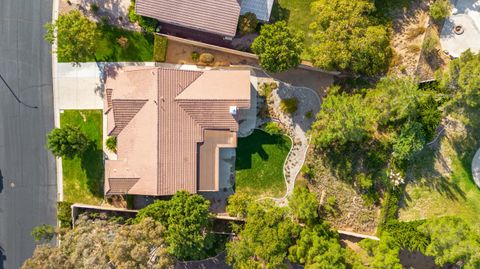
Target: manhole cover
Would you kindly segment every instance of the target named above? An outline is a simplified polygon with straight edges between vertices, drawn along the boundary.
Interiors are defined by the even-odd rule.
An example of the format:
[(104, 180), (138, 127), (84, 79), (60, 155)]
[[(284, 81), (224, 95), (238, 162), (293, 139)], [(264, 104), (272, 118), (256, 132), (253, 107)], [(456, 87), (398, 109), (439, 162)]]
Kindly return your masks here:
[(460, 35), (464, 33), (464, 28), (460, 25), (456, 25), (454, 28), (454, 30), (455, 34)]

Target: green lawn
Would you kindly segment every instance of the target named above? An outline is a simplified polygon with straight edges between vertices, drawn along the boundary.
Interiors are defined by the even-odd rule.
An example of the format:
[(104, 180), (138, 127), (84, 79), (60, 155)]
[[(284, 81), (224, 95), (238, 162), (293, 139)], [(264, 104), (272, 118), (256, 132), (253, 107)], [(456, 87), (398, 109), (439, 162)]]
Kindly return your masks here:
[(80, 127), (87, 137), (92, 143), (83, 156), (72, 159), (62, 159), (63, 177), (63, 186), (64, 200), (70, 202), (76, 202), (97, 205), (99, 205), (103, 199), (103, 182), (104, 172), (102, 142), (102, 110), (65, 110), (60, 117), (61, 127), (68, 124)]
[(283, 195), (286, 189), (283, 173), (283, 165), (287, 155), (291, 147), (291, 141), (288, 137), (281, 135), (271, 135), (265, 132), (256, 129), (251, 135), (245, 138), (239, 138), (236, 153), (236, 192), (246, 192), (252, 195), (266, 197), (268, 196), (279, 197)]
[[(153, 49), (154, 39), (153, 34), (147, 34), (139, 32), (135, 32), (122, 29), (111, 26), (99, 26), (101, 33), (101, 38), (96, 43), (97, 50), (94, 56), (87, 60), (90, 61), (106, 61), (110, 62), (133, 61), (137, 61), (141, 62), (148, 61), (153, 61)], [(118, 40), (120, 37), (124, 37), (128, 39), (128, 45), (125, 49), (119, 44)], [(59, 58), (58, 62), (69, 62), (69, 59), (63, 59)]]
[[(418, 162), (418, 169), (423, 171), (415, 171), (414, 174), (421, 174), (423, 178), (416, 178), (416, 180), (421, 180), (423, 184), (409, 184), (406, 189), (405, 202), (405, 206), (400, 209), (399, 216), (401, 220), (411, 220), (428, 218), (438, 216), (450, 215), (462, 217), (469, 222), (480, 232), (480, 225), (477, 218), (480, 214), (480, 190), (475, 184), (472, 177), (471, 164), (474, 155), (480, 144), (480, 117), (477, 110), (471, 113), (466, 115), (471, 124), (461, 136), (454, 136), (450, 135), (448, 139), (443, 138), (440, 157), (433, 158), (433, 153), (429, 152)], [(441, 177), (437, 171), (442, 164), (447, 164), (451, 169), (451, 176), (447, 177)]]
[[(306, 47), (309, 47), (313, 42), (312, 36), (309, 33), (309, 25), (314, 21), (314, 17), (310, 16), (311, 4), (314, 0), (279, 0), (274, 2), (274, 6), (272, 9), (272, 20), (286, 20), (289, 26), (290, 27), (295, 30), (300, 31), (304, 34), (305, 42)], [(311, 59), (307, 51), (303, 51), (302, 58), (306, 60)]]

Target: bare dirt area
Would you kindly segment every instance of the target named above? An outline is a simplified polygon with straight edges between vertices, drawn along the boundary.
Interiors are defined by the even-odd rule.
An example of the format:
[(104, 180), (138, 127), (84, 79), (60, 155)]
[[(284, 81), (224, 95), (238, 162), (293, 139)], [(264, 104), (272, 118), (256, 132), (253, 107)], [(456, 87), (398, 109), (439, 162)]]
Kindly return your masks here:
[(334, 196), (336, 201), (333, 207), (333, 212), (328, 212), (325, 217), (328, 222), (335, 228), (340, 230), (349, 231), (371, 235), (375, 235), (380, 208), (379, 206), (366, 204), (359, 193), (355, 191), (352, 185), (335, 177), (327, 167), (323, 164), (321, 159), (312, 160), (312, 152), (310, 152), (308, 161), (313, 163), (315, 174), (314, 178), (309, 181), (309, 186), (318, 196), (322, 205), (325, 204), (329, 197)]
[(391, 14), (393, 23), (392, 44), (394, 53), (391, 65), (389, 69), (389, 74), (400, 76), (405, 75), (412, 75), (416, 72), (416, 67), (420, 57), (422, 44), (428, 24), (429, 19), (428, 10), (429, 1), (421, 0), (415, 0), (410, 3), (409, 8), (398, 9)]

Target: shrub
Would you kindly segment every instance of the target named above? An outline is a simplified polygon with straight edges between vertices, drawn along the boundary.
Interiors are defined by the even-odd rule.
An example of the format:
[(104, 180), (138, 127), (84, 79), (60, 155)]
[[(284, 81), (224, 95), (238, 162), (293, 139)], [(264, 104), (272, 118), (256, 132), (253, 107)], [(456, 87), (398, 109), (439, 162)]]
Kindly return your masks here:
[(449, 0), (435, 0), (435, 1), (430, 7), (430, 15), (433, 19), (437, 21), (442, 20), (446, 18), (450, 15), (451, 9), (451, 5)]
[(430, 57), (436, 54), (437, 52), (437, 48), (439, 44), (439, 38), (433, 33), (429, 33), (425, 38), (424, 42), (422, 46), (423, 54), (428, 57)]
[(407, 51), (410, 53), (418, 53), (421, 49), (421, 47), (417, 44), (412, 44), (407, 47)]
[(131, 3), (129, 7), (128, 12), (129, 20), (133, 23), (137, 22), (146, 32), (153, 33), (155, 30), (158, 23), (158, 21), (152, 18), (144, 17), (139, 15), (135, 13), (135, 0), (131, 0)]
[(226, 208), (227, 211), (230, 216), (240, 218), (244, 218), (247, 216), (247, 212), (248, 206), (252, 201), (253, 203), (253, 198), (249, 195), (247, 193), (237, 192), (229, 197), (228, 200), (228, 204)]
[(408, 40), (412, 40), (419, 36), (420, 35), (424, 33), (425, 33), (426, 29), (424, 26), (418, 26), (408, 31), (406, 37)]
[(335, 195), (331, 195), (333, 196), (329, 196), (326, 200), (326, 202), (323, 206), (326, 211), (333, 215), (336, 215), (337, 211), (336, 209), (337, 201), (336, 197)]
[[(273, 90), (277, 87), (276, 83), (264, 83), (259, 86), (260, 90), (259, 94), (267, 99), (269, 98)], [(275, 88), (271, 86), (273, 85), (271, 84), (275, 85)]]
[(200, 56), (201, 55), (197, 52), (195, 51), (191, 53), (191, 59), (194, 61), (198, 61)]
[(63, 201), (61, 201), (57, 203), (57, 218), (60, 222), (60, 227), (63, 228), (69, 228), (72, 226), (71, 211), (71, 207), (74, 203)]
[(56, 128), (51, 131), (47, 136), (47, 146), (51, 151), (53, 155), (57, 157), (72, 158), (79, 156), (87, 149), (89, 142), (87, 138), (80, 128), (75, 126), (68, 125), (62, 128)]
[(294, 97), (293, 98), (283, 99), (282, 100), (280, 104), (280, 108), (283, 112), (288, 114), (292, 114), (296, 112), (298, 108), (298, 99)]
[(163, 62), (166, 60), (166, 56), (168, 44), (168, 39), (165, 37), (157, 35), (155, 35), (154, 42), (154, 60), (157, 62)]
[(39, 226), (37, 226), (32, 230), (31, 234), (35, 241), (38, 242), (44, 240), (47, 242), (50, 242), (53, 238), (55, 235), (55, 229), (53, 226), (45, 224)]
[(268, 122), (264, 125), (263, 130), (272, 135), (276, 135), (284, 133), (283, 132), (283, 130), (279, 123), (275, 122)]
[(90, 10), (95, 14), (98, 12), (99, 8), (99, 6), (95, 3), (91, 3), (90, 6)]
[(361, 173), (356, 176), (356, 180), (360, 186), (360, 188), (364, 190), (369, 190), (372, 186), (373, 188), (373, 182), (372, 178), (368, 176), (363, 173)]
[(123, 48), (126, 49), (129, 45), (129, 41), (127, 37), (122, 36), (117, 39), (117, 43)]
[(314, 175), (315, 175), (314, 171), (310, 165), (306, 164), (304, 164), (301, 169), (301, 172), (305, 178), (309, 179), (313, 179)]
[(106, 145), (107, 149), (111, 151), (116, 153), (117, 151), (117, 138), (113, 136), (110, 136), (106, 141)]
[(258, 20), (255, 14), (250, 12), (248, 12), (243, 15), (240, 16), (238, 26), (239, 32), (242, 34), (254, 33), (258, 25)]
[(312, 111), (307, 111), (305, 115), (305, 116), (307, 119), (311, 119), (313, 116), (313, 115)]
[(215, 57), (212, 54), (208, 53), (201, 53), (199, 57), (199, 61), (204, 64), (211, 64), (215, 61)]

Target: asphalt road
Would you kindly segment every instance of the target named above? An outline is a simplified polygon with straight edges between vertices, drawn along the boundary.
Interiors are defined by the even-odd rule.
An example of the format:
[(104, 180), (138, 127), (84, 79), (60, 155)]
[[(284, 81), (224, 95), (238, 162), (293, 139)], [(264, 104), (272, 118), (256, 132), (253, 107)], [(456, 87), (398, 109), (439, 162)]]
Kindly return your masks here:
[(35, 243), (30, 233), (35, 226), (42, 224), (55, 224), (56, 200), (56, 183), (54, 157), (45, 149), (45, 134), (54, 127), (51, 58), (50, 47), (43, 39), (44, 31), (43, 24), (51, 20), (52, 0), (0, 0), (0, 74), (16, 94), (25, 103), (39, 108), (34, 109), (18, 103), (5, 84), (0, 79), (0, 245), (4, 253), (0, 260), (0, 268), (19, 268), (25, 259), (32, 255)]

